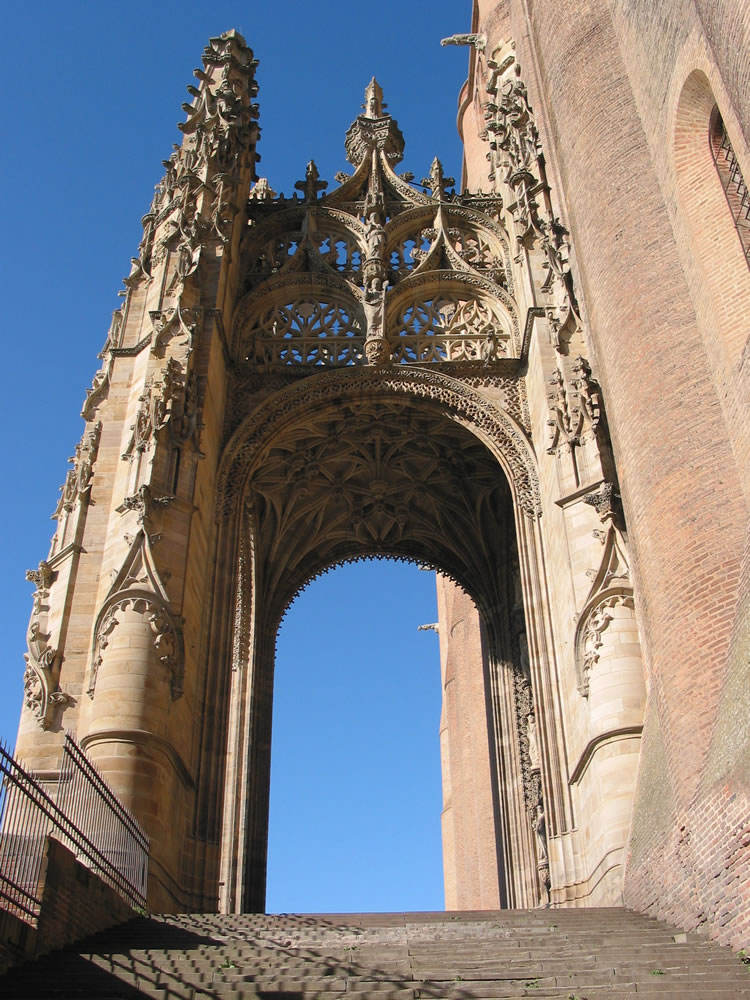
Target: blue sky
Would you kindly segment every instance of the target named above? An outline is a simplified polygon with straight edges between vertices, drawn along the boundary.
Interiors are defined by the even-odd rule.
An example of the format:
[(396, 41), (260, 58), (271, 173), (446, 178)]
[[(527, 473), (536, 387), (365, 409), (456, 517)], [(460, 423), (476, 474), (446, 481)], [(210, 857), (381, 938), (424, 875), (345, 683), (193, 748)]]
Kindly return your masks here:
[[(58, 490), (83, 427), (79, 414), (130, 261), (141, 236), (140, 224), (184, 116), (180, 109), (207, 38), (233, 26), (243, 33), (259, 61), (262, 173), (276, 190), (291, 193), (311, 157), (332, 186), (334, 172), (345, 168), (343, 134), (359, 112), (365, 86), (374, 73), (407, 140), (404, 168), (424, 177), (437, 153), (449, 175), (460, 177), (460, 147), (455, 125), (457, 98), (468, 64), (467, 49), (439, 46), (440, 37), (470, 30), (470, 1), (358, 4), (333, 0), (323, 5), (277, 0), (272, 4), (229, 2), (45, 3), (5, 4), (0, 15), (6, 67), (2, 120), (5, 149), (0, 194), (4, 227), (0, 264), (4, 358), (4, 478), (0, 566), (2, 698), (0, 702), (0, 737), (13, 744), (22, 692), (23, 655), (32, 588), (23, 574), (47, 554)], [(377, 565), (340, 570), (312, 586), (293, 606), (279, 640), (269, 907), (277, 909), (439, 908), (439, 782), (435, 791), (439, 697), (437, 641), (433, 633), (416, 633), (417, 624), (434, 620), (434, 578), (411, 567)], [(321, 826), (294, 840), (292, 819), (301, 812), (293, 755), (303, 753), (311, 771), (305, 785), (324, 806)], [(378, 592), (394, 598), (394, 610), (374, 617), (351, 597), (361, 574), (376, 573)], [(318, 887), (305, 888), (295, 868), (305, 842), (330, 846)], [(314, 696), (320, 695), (319, 724), (302, 736), (300, 708)], [(344, 857), (356, 830), (368, 832), (369, 852)], [(392, 793), (377, 829), (372, 804), (385, 788)], [(331, 768), (354, 760), (355, 743), (364, 755), (347, 778)], [(331, 831), (352, 823), (338, 848)], [(357, 787), (366, 772), (373, 782), (368, 796)], [(431, 796), (429, 806), (414, 796), (423, 785)], [(307, 759), (311, 746), (321, 747), (318, 765)], [(326, 626), (318, 646), (311, 640), (321, 621)], [(401, 862), (389, 861), (386, 851), (401, 850)], [(301, 698), (302, 685), (313, 680), (313, 692)], [(423, 859), (432, 875), (416, 875)], [(348, 736), (340, 723), (357, 721)], [(376, 645), (387, 634), (391, 647)]]

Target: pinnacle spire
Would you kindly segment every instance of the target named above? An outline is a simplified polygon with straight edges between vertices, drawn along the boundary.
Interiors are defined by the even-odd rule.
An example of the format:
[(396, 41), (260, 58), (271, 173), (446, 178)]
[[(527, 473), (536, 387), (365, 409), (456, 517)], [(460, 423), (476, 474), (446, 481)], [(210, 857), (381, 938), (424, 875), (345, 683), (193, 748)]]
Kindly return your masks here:
[(359, 115), (347, 132), (346, 139), (347, 160), (357, 166), (367, 154), (375, 149), (383, 151), (392, 165), (402, 160), (404, 144), (403, 137), (395, 121), (386, 110), (387, 105), (383, 100), (383, 91), (374, 75), (365, 90), (365, 103), (361, 105), (363, 113)]
[(388, 105), (383, 102), (383, 92), (382, 88), (378, 83), (374, 75), (365, 91), (365, 102), (362, 106), (365, 113), (364, 116), (371, 119), (381, 118), (386, 116), (385, 111)]

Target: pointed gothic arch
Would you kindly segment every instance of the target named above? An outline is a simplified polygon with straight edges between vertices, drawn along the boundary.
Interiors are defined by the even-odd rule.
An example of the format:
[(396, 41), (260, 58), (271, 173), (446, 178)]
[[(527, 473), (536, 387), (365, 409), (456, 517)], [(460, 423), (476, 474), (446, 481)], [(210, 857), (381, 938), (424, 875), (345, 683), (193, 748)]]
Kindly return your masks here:
[[(212, 627), (231, 631), (232, 671), (229, 716), (227, 795), (222, 818), (224, 908), (263, 907), (275, 633), (286, 606), (306, 583), (326, 568), (351, 559), (376, 555), (417, 560), (434, 566), (472, 595), (486, 627), (490, 653), (485, 695), (492, 757), (497, 763), (492, 793), (503, 805), (488, 836), (497, 838), (495, 851), (507, 868), (495, 880), (511, 884), (510, 899), (535, 899), (540, 892), (531, 828), (501, 818), (523, 813), (523, 780), (519, 761), (506, 742), (519, 723), (496, 698), (516, 673), (521, 683), (531, 686), (529, 670), (546, 672), (552, 651), (544, 615), (535, 614), (534, 582), (542, 576), (538, 481), (535, 459), (520, 425), (506, 412), (454, 377), (427, 369), (360, 369), (324, 373), (276, 392), (243, 422), (227, 446), (218, 477), (218, 545), (215, 566), (235, 568), (221, 598), (223, 609)], [(551, 788), (547, 823), (555, 830), (568, 808), (562, 787)], [(558, 741), (553, 714), (539, 721), (539, 742), (554, 759)], [(527, 622), (534, 666), (525, 653)]]

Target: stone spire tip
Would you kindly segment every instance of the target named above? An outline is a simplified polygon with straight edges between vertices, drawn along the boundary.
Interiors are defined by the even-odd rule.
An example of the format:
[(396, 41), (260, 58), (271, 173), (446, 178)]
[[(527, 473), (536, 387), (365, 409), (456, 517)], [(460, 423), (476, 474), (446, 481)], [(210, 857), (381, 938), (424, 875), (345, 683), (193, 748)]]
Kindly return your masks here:
[(383, 92), (382, 88), (378, 83), (374, 75), (365, 91), (365, 102), (362, 106), (365, 113), (365, 117), (372, 119), (386, 117), (385, 110), (387, 107), (383, 100)]

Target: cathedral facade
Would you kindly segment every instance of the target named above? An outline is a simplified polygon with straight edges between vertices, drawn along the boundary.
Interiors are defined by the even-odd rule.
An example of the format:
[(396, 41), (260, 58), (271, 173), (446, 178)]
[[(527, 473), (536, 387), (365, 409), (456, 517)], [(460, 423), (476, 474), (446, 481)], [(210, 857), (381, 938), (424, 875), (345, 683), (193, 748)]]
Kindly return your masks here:
[(748, 145), (750, 5), (664, 2), (477, 0), (470, 32), (444, 40), (467, 48), (470, 72), (459, 102), (464, 177), (448, 178), (437, 158), (420, 183), (399, 168), (405, 142), (374, 78), (344, 142), (350, 169), (328, 184), (311, 161), (292, 198), (278, 195), (256, 169), (257, 109), (254, 53), (234, 30), (209, 40), (176, 149), (143, 223), (143, 237), (82, 412), (87, 425), (58, 505), (52, 549), (36, 570), (18, 756), (39, 773), (53, 774), (64, 729), (70, 730), (151, 836), (150, 905), (160, 910), (264, 910), (275, 635), (288, 603), (317, 574), (344, 561), (376, 555), (414, 560), (438, 570), (442, 682), (443, 841), (447, 908), (628, 905), (738, 945), (750, 926), (747, 555), (749, 250)]

